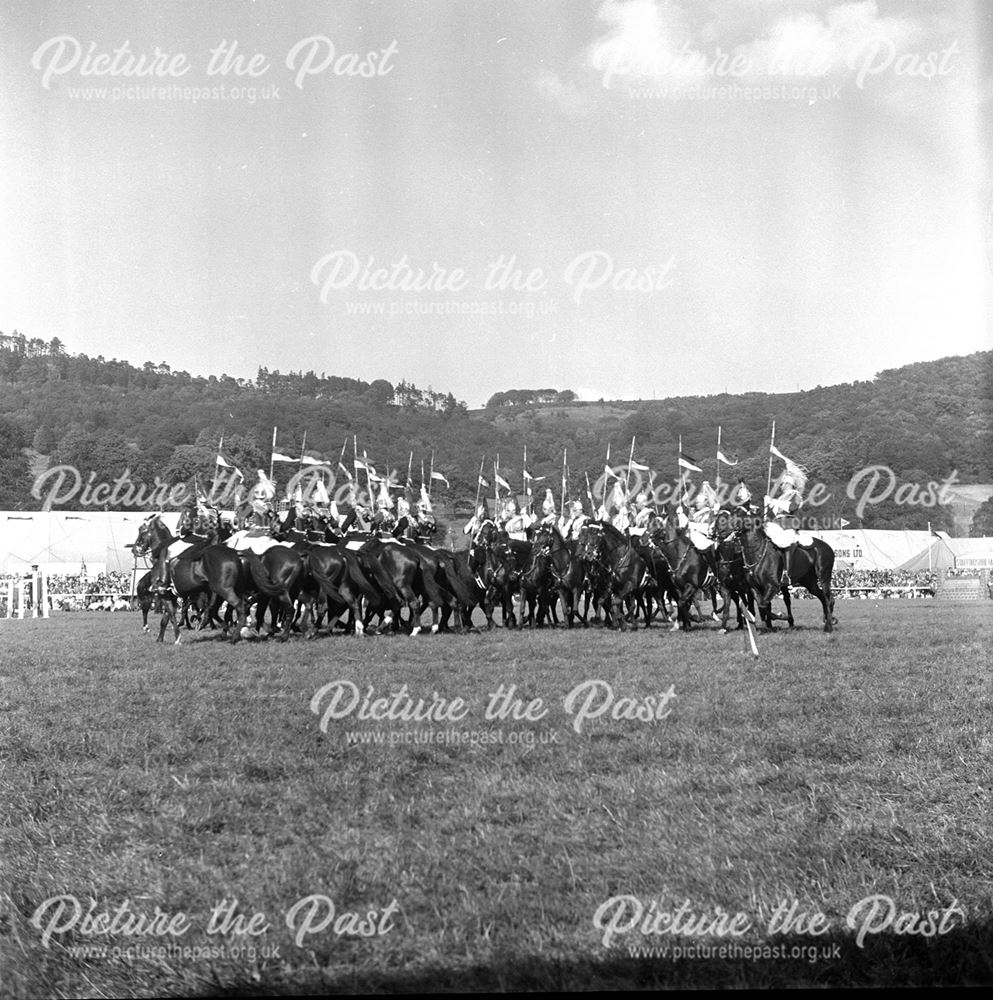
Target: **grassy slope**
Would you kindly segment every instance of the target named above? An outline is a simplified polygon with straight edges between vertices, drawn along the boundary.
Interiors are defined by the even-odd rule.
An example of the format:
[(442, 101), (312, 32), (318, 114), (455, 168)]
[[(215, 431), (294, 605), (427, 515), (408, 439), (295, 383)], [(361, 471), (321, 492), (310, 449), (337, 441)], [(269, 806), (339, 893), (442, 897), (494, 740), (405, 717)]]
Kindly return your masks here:
[[(0, 622), (0, 780), (4, 788), (0, 856), (0, 994), (17, 997), (182, 995), (248, 991), (575, 988), (730, 985), (915, 984), (993, 981), (993, 877), (990, 605), (839, 602), (840, 630), (832, 637), (815, 630), (814, 604), (800, 604), (798, 632), (760, 637), (762, 659), (743, 656), (740, 635), (600, 632), (509, 634), (227, 645), (205, 637), (183, 647), (157, 646), (136, 629), (136, 616), (84, 614), (44, 622)], [(185, 911), (194, 926), (178, 943), (200, 946), (210, 909), (223, 898), (237, 897), (244, 912), (264, 911), (273, 925), (259, 945), (279, 946), (280, 959), (74, 959), (56, 942), (46, 951), (28, 919), (42, 900), (63, 892), (112, 908), (129, 898), (137, 911)], [(627, 945), (665, 945), (668, 939), (629, 934), (608, 952), (591, 920), (600, 902), (621, 892), (712, 915), (716, 907), (749, 913), (758, 931), (781, 898), (827, 914), (834, 928), (824, 940), (795, 936), (790, 943), (839, 943), (842, 958), (819, 962), (636, 958)], [(415, 697), (464, 698), (473, 708), (464, 728), (558, 734), (556, 744), (347, 746), (344, 729), (406, 730), (411, 723), (332, 722), (325, 735), (308, 705), (319, 686), (340, 677), (387, 694), (405, 682)], [(901, 911), (925, 911), (957, 901), (967, 909), (965, 926), (933, 941), (882, 934), (856, 949), (843, 920), (852, 904), (873, 892), (892, 896)], [(329, 895), (340, 909), (364, 911), (398, 901), (396, 928), (383, 937), (352, 939), (319, 932), (297, 949), (282, 919), (295, 901), (314, 892)], [(593, 677), (637, 698), (676, 687), (672, 715), (658, 723), (596, 719), (574, 733), (562, 701), (575, 684)], [(485, 722), (485, 698), (502, 683), (551, 706), (547, 718), (531, 724)], [(88, 943), (78, 932), (60, 944)]]

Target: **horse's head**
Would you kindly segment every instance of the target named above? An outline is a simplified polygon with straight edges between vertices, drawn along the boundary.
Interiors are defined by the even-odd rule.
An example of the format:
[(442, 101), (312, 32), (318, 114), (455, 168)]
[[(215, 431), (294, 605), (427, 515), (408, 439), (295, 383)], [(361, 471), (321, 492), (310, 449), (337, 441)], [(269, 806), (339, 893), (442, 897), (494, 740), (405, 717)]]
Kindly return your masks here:
[(540, 524), (535, 527), (532, 540), (533, 547), (535, 551), (541, 550), (547, 554), (552, 548), (558, 536), (554, 527), (549, 524)]
[(169, 533), (162, 522), (159, 514), (154, 514), (146, 518), (139, 528), (138, 535), (134, 543), (130, 546), (136, 556), (142, 557), (159, 546), (164, 539)]
[(577, 557), (586, 562), (593, 562), (599, 559), (603, 542), (603, 526), (598, 523), (590, 523), (583, 526), (579, 534), (576, 551)]

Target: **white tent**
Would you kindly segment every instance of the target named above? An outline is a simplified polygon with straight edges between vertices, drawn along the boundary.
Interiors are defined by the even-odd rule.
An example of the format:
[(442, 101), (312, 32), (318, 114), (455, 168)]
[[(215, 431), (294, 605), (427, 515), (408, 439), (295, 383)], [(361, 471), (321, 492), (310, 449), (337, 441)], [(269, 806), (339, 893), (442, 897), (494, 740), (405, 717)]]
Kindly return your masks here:
[(847, 529), (839, 531), (820, 531), (812, 533), (827, 542), (833, 549), (837, 558), (842, 559), (855, 570), (890, 570), (900, 567), (927, 549), (938, 537), (947, 538), (944, 533), (933, 534), (925, 530), (915, 531), (856, 529)]
[[(81, 510), (40, 512), (20, 511), (0, 511), (0, 574), (18, 573), (29, 569), (31, 565), (72, 564), (77, 570), (86, 562), (88, 571), (94, 571), (93, 566), (102, 565), (109, 572), (130, 572), (133, 565), (132, 551), (127, 546), (136, 540), (141, 523), (149, 515), (140, 512), (126, 513)], [(178, 513), (162, 514), (165, 523), (175, 532), (179, 517)]]

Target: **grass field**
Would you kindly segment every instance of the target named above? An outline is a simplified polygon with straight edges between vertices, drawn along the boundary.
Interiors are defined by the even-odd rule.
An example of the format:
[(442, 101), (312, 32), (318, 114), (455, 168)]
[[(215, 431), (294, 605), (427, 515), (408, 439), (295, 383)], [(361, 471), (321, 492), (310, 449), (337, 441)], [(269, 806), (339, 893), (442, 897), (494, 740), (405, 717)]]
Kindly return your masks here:
[[(236, 995), (245, 993), (976, 984), (993, 982), (993, 603), (838, 602), (839, 630), (823, 634), (811, 601), (796, 605), (802, 629), (759, 637), (760, 659), (746, 655), (741, 635), (596, 630), (243, 643), (232, 647), (206, 635), (178, 647), (157, 645), (139, 630), (137, 614), (69, 614), (49, 621), (0, 621), (0, 995), (4, 997)], [(492, 695), (512, 687), (531, 718), (486, 718)], [(410, 711), (400, 686), (430, 719), (361, 718), (354, 697), (380, 716)]]

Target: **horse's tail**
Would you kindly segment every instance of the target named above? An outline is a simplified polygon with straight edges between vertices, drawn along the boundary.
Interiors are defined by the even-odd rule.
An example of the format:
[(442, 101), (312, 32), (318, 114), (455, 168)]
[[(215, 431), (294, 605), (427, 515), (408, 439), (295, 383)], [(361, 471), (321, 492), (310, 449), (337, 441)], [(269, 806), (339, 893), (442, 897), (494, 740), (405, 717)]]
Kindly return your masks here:
[(356, 559), (366, 579), (371, 581), (371, 585), (378, 585), (381, 595), (385, 595), (389, 603), (404, 603), (404, 599), (389, 573), (376, 556), (369, 552), (364, 552), (359, 554), (361, 558)]
[(245, 558), (254, 584), (266, 596), (277, 598), (284, 598), (286, 590), (273, 582), (261, 558), (255, 553), (249, 550), (238, 553)]
[(462, 579), (459, 573), (459, 568), (454, 559), (449, 563), (444, 563), (445, 577), (450, 589), (459, 603), (466, 607), (470, 607), (477, 603), (476, 599), (470, 591), (468, 586)]
[(345, 559), (349, 578), (359, 589), (362, 595), (370, 601), (379, 602), (382, 596), (366, 575), (357, 558), (349, 554)]
[(322, 570), (311, 562), (310, 570), (314, 578), (326, 595), (340, 604), (347, 606), (351, 604), (342, 594), (338, 588), (334, 583)]

